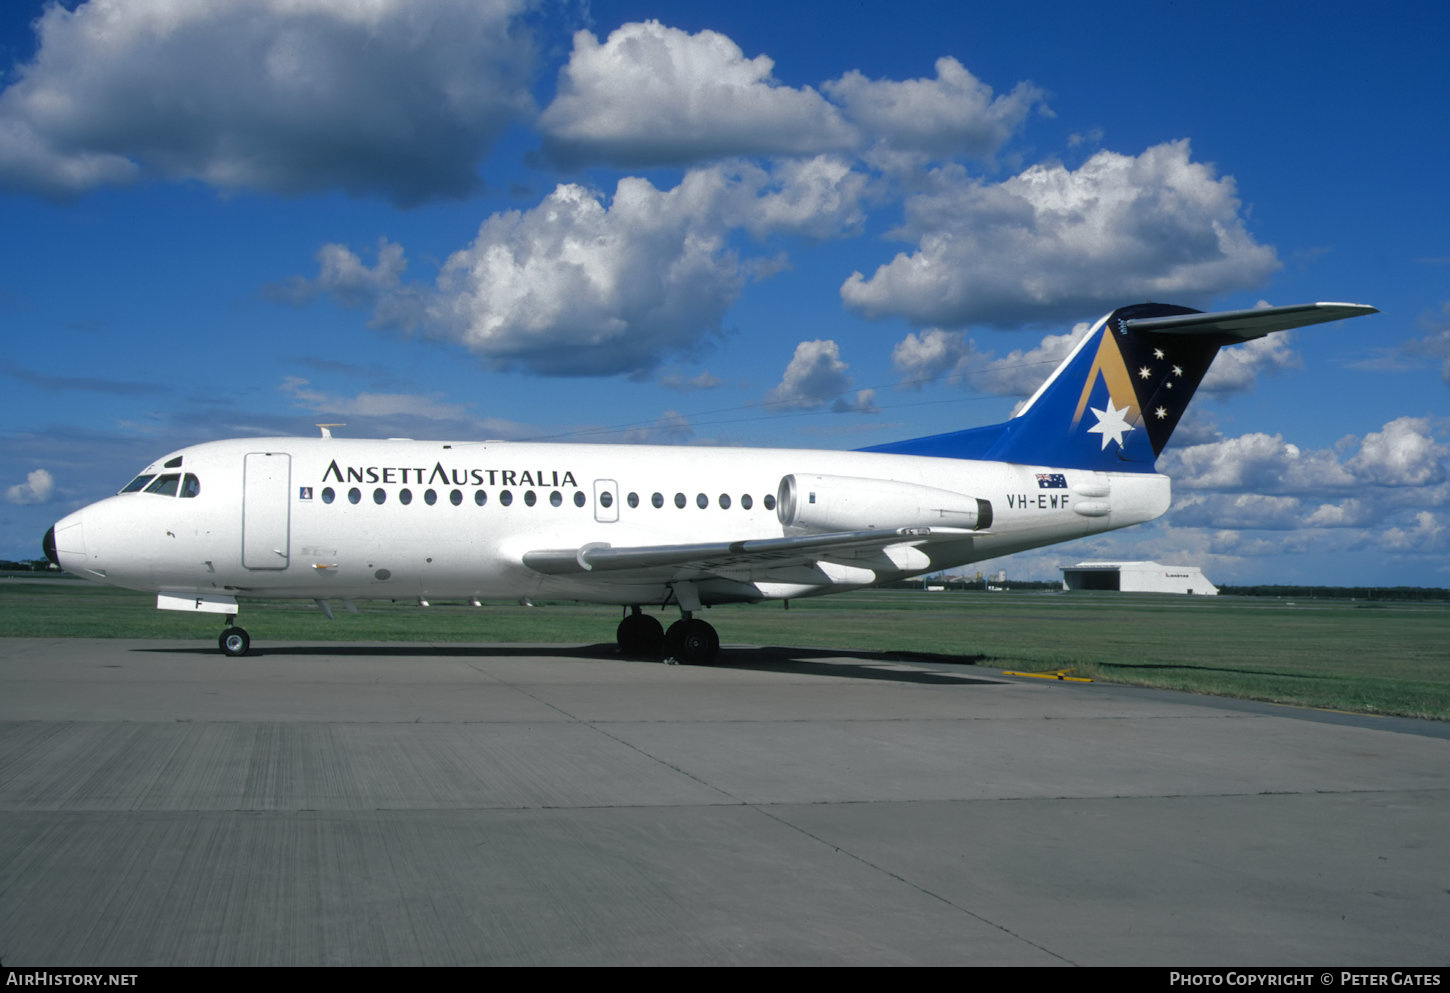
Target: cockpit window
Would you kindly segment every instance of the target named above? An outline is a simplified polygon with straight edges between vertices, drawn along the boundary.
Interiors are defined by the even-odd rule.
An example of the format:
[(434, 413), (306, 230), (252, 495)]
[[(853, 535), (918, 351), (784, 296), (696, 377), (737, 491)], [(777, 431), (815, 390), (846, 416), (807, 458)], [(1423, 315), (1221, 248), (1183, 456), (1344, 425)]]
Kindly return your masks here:
[(180, 496), (184, 498), (191, 498), (195, 497), (199, 494), (200, 488), (199, 478), (195, 475), (188, 473), (184, 477), (180, 492)]
[(147, 487), (144, 492), (168, 496), (176, 495), (181, 475), (173, 473), (159, 476)]
[(120, 491), (122, 493), (136, 492), (142, 490), (151, 480), (155, 478), (154, 474), (143, 474), (137, 476)]

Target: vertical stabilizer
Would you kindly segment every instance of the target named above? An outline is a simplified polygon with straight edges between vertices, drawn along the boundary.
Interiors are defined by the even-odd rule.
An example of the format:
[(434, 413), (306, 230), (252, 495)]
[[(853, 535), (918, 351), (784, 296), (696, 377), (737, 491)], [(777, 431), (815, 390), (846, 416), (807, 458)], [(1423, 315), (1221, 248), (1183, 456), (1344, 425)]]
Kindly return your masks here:
[(1120, 308), (1101, 320), (1053, 375), (1005, 427), (985, 458), (1012, 462), (1109, 470), (1151, 470), (1225, 338), (1218, 334), (1188, 336), (1132, 330), (1129, 321), (1197, 314), (1193, 309), (1164, 304), (1141, 304)]
[(1144, 303), (1119, 308), (1096, 323), (1067, 358), (1012, 419), (1008, 422), (863, 449), (867, 451), (995, 461), (1109, 471), (1151, 471), (1220, 348), (1295, 327), (1377, 313), (1375, 308), (1360, 304), (1320, 303), (1210, 313), (1168, 304)]

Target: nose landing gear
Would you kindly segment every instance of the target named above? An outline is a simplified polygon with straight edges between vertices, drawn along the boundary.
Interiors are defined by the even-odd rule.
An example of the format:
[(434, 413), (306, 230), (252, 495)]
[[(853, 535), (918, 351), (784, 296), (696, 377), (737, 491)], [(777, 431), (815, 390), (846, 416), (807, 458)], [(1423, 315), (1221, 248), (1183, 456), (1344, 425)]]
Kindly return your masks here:
[(218, 645), (221, 652), (228, 657), (240, 657), (246, 655), (249, 649), (250, 639), (246, 630), (233, 624), (235, 615), (228, 615), (226, 619), (228, 625), (221, 634), (218, 641)]

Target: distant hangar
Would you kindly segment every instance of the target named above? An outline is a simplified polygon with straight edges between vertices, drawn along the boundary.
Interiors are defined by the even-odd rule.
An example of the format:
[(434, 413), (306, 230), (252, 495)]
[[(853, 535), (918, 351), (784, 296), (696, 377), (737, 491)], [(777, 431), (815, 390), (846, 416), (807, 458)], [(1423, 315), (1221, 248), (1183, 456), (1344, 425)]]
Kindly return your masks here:
[(1208, 581), (1199, 568), (1191, 566), (1164, 565), (1151, 561), (1128, 562), (1082, 562), (1070, 567), (1063, 567), (1063, 589), (1069, 591), (1078, 590), (1218, 595), (1219, 589)]

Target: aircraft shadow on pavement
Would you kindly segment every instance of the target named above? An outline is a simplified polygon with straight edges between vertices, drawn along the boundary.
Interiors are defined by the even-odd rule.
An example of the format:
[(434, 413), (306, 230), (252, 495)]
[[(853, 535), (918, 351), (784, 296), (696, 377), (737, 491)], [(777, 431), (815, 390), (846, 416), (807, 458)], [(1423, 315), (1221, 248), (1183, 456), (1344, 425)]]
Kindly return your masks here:
[[(962, 675), (955, 672), (904, 667), (920, 665), (962, 667), (976, 665), (987, 657), (978, 655), (950, 655), (773, 646), (725, 646), (709, 668), (830, 676), (905, 683), (998, 685), (1006, 680)], [(254, 647), (243, 659), (219, 660), (243, 666), (250, 660), (271, 656), (355, 658), (385, 657), (420, 658), (557, 658), (575, 660), (620, 660), (662, 665), (662, 661), (622, 655), (612, 642), (586, 645), (534, 645), (348, 644)], [(197, 647), (140, 647), (132, 651), (161, 654), (202, 655), (217, 658), (215, 649)]]

